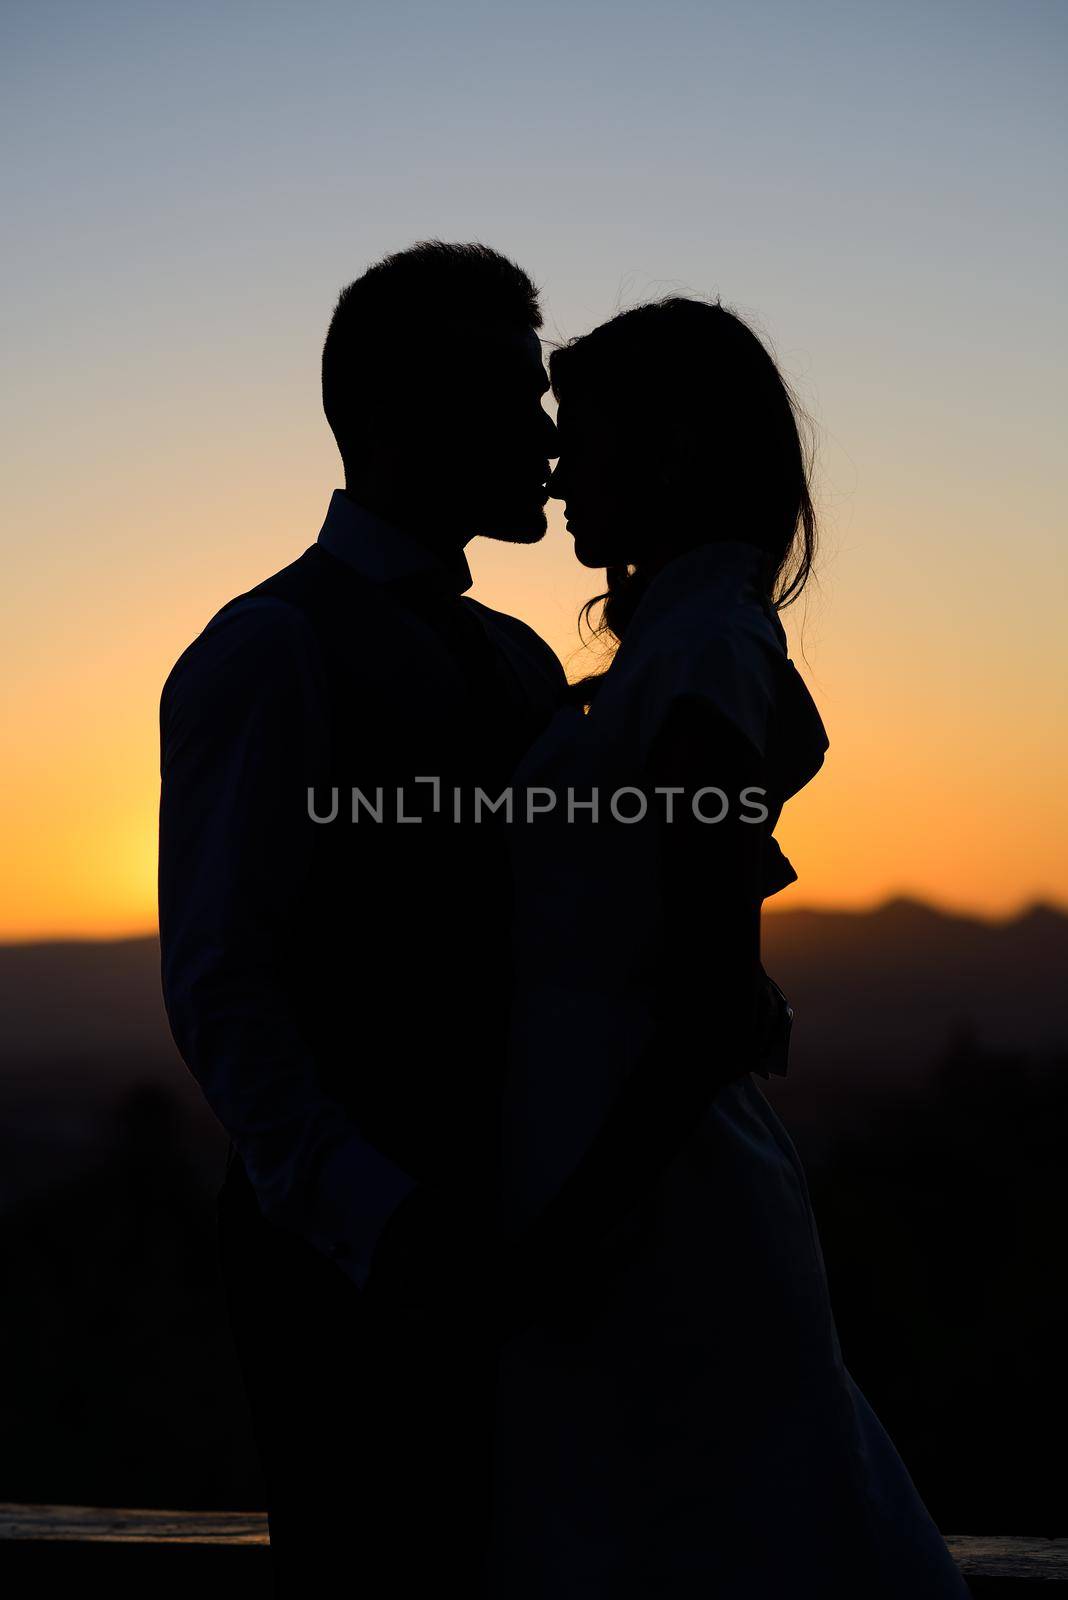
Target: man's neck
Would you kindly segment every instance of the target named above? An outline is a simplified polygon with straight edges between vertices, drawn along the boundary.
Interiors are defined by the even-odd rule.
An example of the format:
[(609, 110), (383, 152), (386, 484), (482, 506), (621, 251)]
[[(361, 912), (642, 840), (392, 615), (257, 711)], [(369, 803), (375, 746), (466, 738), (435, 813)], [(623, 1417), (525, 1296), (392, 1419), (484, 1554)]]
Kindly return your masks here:
[(402, 530), (436, 553), (445, 557), (463, 550), (474, 535), (453, 524), (437, 509), (406, 504), (365, 484), (352, 484), (346, 479), (344, 493), (348, 499)]

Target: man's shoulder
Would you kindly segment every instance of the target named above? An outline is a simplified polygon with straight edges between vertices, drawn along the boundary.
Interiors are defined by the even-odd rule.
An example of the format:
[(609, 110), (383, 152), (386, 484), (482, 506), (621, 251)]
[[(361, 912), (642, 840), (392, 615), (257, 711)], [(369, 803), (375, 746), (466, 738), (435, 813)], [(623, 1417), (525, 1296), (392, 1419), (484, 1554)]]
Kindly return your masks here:
[(531, 666), (553, 681), (562, 685), (566, 684), (566, 675), (559, 658), (551, 647), (529, 624), (510, 614), (496, 610), (469, 596), (464, 596), (464, 602), (477, 613), (485, 626), (526, 659)]
[(242, 593), (221, 606), (174, 662), (161, 691), (161, 709), (179, 697), (224, 697), (264, 686), (316, 652), (315, 634), (307, 615), (293, 597), (254, 590)]

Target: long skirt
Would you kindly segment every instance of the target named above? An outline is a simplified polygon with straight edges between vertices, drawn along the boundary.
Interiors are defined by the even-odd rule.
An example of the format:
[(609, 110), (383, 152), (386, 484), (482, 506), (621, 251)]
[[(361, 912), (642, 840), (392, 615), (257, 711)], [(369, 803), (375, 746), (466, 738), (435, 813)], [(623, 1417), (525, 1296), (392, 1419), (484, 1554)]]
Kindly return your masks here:
[(590, 1252), (582, 1270), (504, 1345), (497, 1369), (490, 1600), (876, 1600), (966, 1600), (967, 1588), (892, 1442), (843, 1364), (809, 1192), (796, 1150), (768, 1101), (748, 1073), (718, 1092), (670, 1162)]

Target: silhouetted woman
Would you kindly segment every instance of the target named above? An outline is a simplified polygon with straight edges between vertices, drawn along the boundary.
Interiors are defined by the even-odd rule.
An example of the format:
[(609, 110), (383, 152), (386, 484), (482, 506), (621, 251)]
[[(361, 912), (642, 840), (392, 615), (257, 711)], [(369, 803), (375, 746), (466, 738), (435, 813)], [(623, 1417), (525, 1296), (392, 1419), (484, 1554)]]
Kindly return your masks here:
[(790, 1010), (760, 964), (760, 903), (797, 877), (771, 835), (783, 804), (821, 768), (827, 741), (817, 710), (790, 660), (778, 611), (801, 591), (812, 562), (815, 526), (795, 401), (760, 339), (723, 307), (677, 297), (626, 312), (550, 356), (562, 451), (550, 491), (564, 500), (578, 561), (608, 570), (601, 625), (619, 644), (605, 673), (581, 683), (515, 777), (516, 980), (503, 1127), (505, 1222), (532, 1240), (522, 1274), (526, 1308), (501, 1348), (490, 1590), (493, 1600), (755, 1600), (964, 1597), (967, 1591), (895, 1448), (842, 1363), (806, 1181), (791, 1140), (751, 1075), (784, 1070)]

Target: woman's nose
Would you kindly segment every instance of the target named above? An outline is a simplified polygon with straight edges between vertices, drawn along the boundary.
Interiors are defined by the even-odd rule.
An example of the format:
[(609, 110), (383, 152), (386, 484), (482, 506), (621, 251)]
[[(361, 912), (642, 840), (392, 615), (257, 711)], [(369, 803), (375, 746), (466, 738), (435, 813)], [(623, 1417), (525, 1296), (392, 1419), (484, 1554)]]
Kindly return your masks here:
[(552, 498), (564, 499), (565, 495), (562, 476), (562, 461), (558, 460), (556, 466), (550, 474), (546, 487), (548, 495)]

